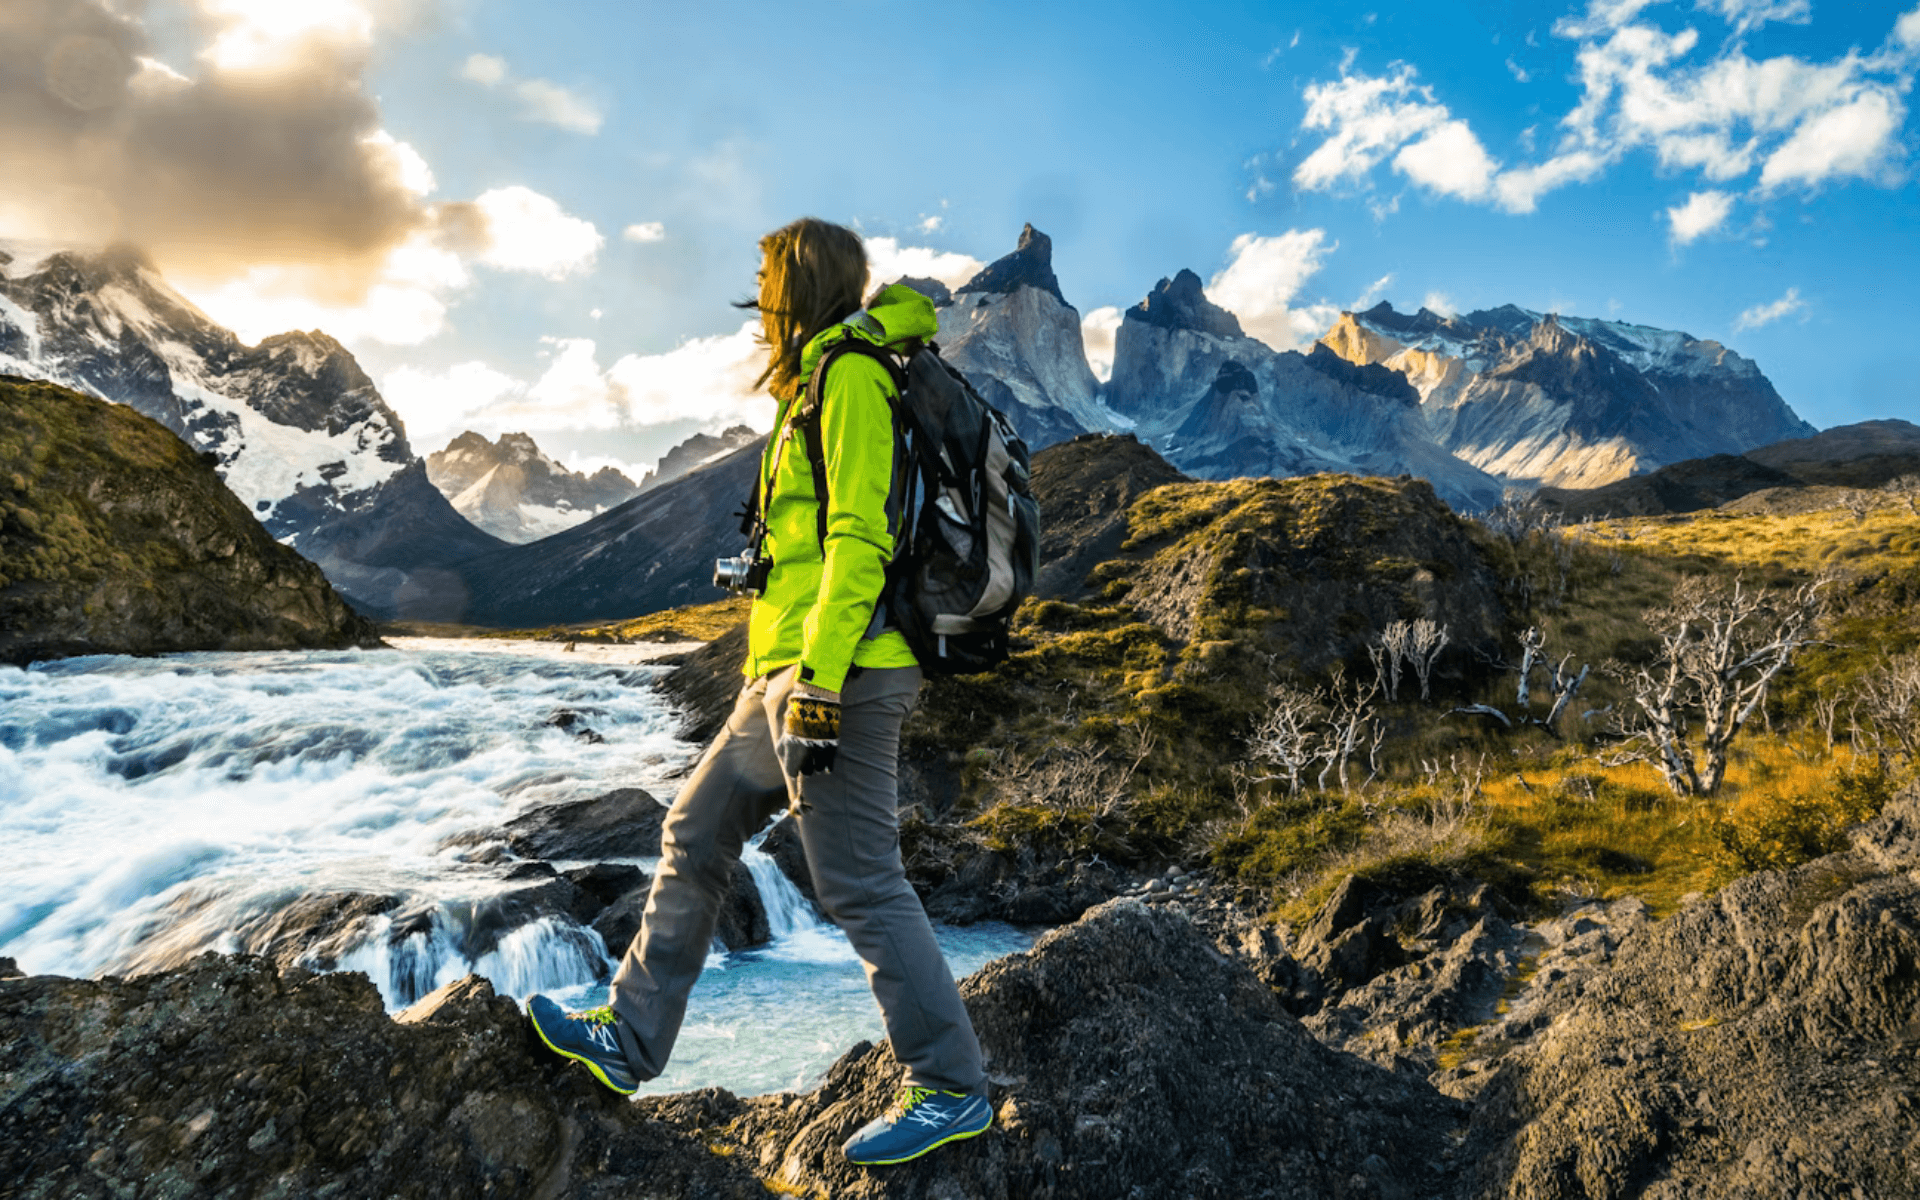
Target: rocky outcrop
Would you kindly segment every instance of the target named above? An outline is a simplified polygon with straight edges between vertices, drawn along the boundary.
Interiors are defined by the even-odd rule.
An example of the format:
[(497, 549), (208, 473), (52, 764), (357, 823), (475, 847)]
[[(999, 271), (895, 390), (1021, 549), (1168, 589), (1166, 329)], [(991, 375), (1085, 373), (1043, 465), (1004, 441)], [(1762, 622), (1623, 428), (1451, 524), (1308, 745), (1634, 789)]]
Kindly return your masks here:
[(1180, 470), (1200, 478), (1283, 477), (1331, 471), (1392, 475), (1410, 473), (1428, 480), (1449, 503), (1466, 510), (1497, 504), (1501, 488), (1495, 480), (1436, 444), (1419, 410), (1418, 395), (1398, 372), (1379, 367), (1356, 368), (1326, 349), (1311, 355), (1278, 351), (1244, 334), (1235, 317), (1206, 298), (1197, 274), (1184, 270), (1125, 313), (1116, 337), (1114, 368), (1103, 401)]
[(279, 333), (250, 348), (175, 292), (137, 251), (124, 247), (97, 254), (61, 253), (0, 261), (0, 372), (58, 383), (132, 408), (165, 426), (209, 459), (233, 492), (272, 534), (312, 559), (356, 606), (373, 615), (447, 619), (447, 565), (501, 545), (460, 516), (424, 476), (400, 421), (349, 352), (321, 331)]
[(1402, 373), (1418, 391), (1434, 441), (1451, 453), (1513, 485), (1592, 488), (1683, 460), (1742, 451), (1812, 431), (1784, 402), (1755, 364), (1714, 342), (1671, 331), (1619, 322), (1534, 313), (1510, 305), (1451, 318), (1423, 309), (1408, 317), (1384, 302), (1363, 313), (1344, 313), (1319, 344), (1356, 365), (1380, 365)]
[(970, 977), (962, 988), (989, 1062), (997, 1129), (920, 1162), (879, 1172), (849, 1167), (838, 1144), (890, 1100), (901, 1074), (885, 1047), (855, 1046), (815, 1092), (741, 1100), (718, 1090), (626, 1104), (535, 1043), (517, 1009), (474, 978), (451, 985), (390, 1020), (362, 977), (278, 972), (265, 960), (206, 957), (173, 974), (93, 982), (46, 978), (0, 980), (0, 1169), (26, 1198), (145, 1188), (181, 1194), (748, 1196), (772, 1189), (833, 1197), (1108, 1196), (1288, 1197), (1444, 1195), (1453, 1169), (1447, 1134), (1465, 1121), (1465, 1108), (1432, 1088), (1319, 1045), (1245, 968), (1222, 956), (1178, 913), (1123, 900)]
[(670, 449), (642, 479), (638, 489), (643, 491), (662, 485), (756, 442), (761, 436), (747, 425), (735, 425), (718, 434), (696, 433)]
[(453, 439), (445, 449), (426, 456), (428, 478), (453, 504), (454, 508), (479, 528), (508, 543), (522, 544), (575, 525), (635, 495), (642, 488), (613, 467), (603, 467), (591, 477), (568, 469), (546, 456), (527, 433), (502, 433), (496, 442), (470, 430)]
[(519, 1010), (476, 978), (450, 985), (394, 1019), (363, 975), (278, 972), (266, 959), (207, 957), (175, 973), (89, 982), (48, 977), (0, 981), (0, 1171), (10, 1194), (28, 1200), (116, 1194), (447, 1197), (455, 1195), (613, 1197), (762, 1197), (766, 1193), (745, 1163), (713, 1152), (696, 1130), (653, 1121), (535, 1043)]
[(656, 857), (660, 851), (660, 836), (666, 808), (650, 794), (641, 788), (619, 788), (595, 798), (537, 807), (508, 821), (504, 827), (508, 848), (523, 858), (575, 860), (616, 857)]
[(1608, 970), (1552, 990), (1500, 1035), (1476, 1040), (1478, 1075), (1451, 1087), (1476, 1100), (1469, 1148), (1476, 1194), (1502, 1197), (1667, 1195), (1703, 1197), (1774, 1195), (1895, 1197), (1920, 1193), (1920, 1138), (1914, 1109), (1920, 1086), (1914, 1031), (1920, 1027), (1920, 793), (1910, 792), (1857, 834), (1855, 848), (1790, 871), (1754, 874), (1625, 940)]
[(954, 293), (951, 304), (938, 308), (938, 343), (945, 358), (964, 373), (986, 401), (1004, 412), (1032, 451), (1110, 423), (1097, 401), (1098, 383), (1087, 363), (1078, 312), (1064, 300), (1052, 268), (1050, 238), (1027, 225), (1014, 252), (989, 265)]
[(1141, 495), (1163, 484), (1187, 481), (1187, 477), (1131, 434), (1113, 435), (1087, 434), (1036, 453), (1031, 464), (1032, 488), (1041, 512), (1041, 568), (1034, 585), (1037, 597), (1078, 601), (1093, 598), (1086, 577), (1097, 564), (1117, 557), (1127, 536), (1126, 512)]
[(125, 406), (113, 405), (53, 385), (0, 376), (0, 405), (7, 417), (0, 431), (0, 661), (18, 663), (73, 654), (150, 654), (196, 650), (318, 649), (378, 645), (373, 626), (343, 601), (316, 566), (274, 539), (224, 485), (210, 462), (157, 423)]
[(1049, 294), (1062, 305), (1066, 304), (1051, 263), (1051, 239), (1028, 224), (1024, 225), (1015, 250), (990, 264), (955, 291), (955, 298), (969, 294), (1010, 295), (1023, 288), (1032, 288)]

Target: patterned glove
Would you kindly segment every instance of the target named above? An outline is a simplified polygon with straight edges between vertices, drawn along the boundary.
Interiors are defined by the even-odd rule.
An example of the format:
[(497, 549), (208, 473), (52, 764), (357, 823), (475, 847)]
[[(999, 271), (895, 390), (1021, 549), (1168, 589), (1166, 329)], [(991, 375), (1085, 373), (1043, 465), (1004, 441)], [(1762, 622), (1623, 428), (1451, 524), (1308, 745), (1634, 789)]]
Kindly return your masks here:
[(840, 694), (802, 683), (796, 685), (788, 701), (782, 734), (776, 744), (776, 754), (788, 776), (831, 772), (837, 755), (841, 713)]

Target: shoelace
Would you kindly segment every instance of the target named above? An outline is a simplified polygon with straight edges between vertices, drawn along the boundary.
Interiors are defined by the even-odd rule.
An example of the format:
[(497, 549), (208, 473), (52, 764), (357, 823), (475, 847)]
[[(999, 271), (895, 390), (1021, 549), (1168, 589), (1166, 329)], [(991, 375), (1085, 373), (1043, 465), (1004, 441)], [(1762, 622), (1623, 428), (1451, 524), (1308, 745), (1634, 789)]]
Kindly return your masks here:
[(569, 1012), (565, 1014), (571, 1019), (602, 1026), (611, 1024), (617, 1019), (610, 1005), (579, 1011)]
[(889, 1122), (896, 1122), (911, 1113), (921, 1103), (935, 1095), (935, 1089), (910, 1085), (904, 1085), (888, 1114)]

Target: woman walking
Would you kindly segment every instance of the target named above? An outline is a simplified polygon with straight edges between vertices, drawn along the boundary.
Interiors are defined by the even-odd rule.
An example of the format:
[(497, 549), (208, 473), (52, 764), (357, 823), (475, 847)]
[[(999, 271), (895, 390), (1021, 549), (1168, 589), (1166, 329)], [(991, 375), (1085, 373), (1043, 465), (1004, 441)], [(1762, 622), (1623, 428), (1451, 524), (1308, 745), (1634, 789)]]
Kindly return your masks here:
[(665, 1068), (683, 1018), (686, 1000), (709, 951), (719, 908), (744, 843), (783, 807), (793, 813), (820, 904), (858, 951), (906, 1081), (895, 1103), (844, 1144), (848, 1159), (867, 1166), (907, 1161), (948, 1142), (985, 1132), (991, 1122), (982, 1056), (968, 1015), (918, 899), (906, 881), (897, 838), (897, 763), (900, 729), (915, 700), (922, 673), (904, 637), (874, 617), (897, 532), (889, 501), (894, 475), (893, 379), (885, 367), (865, 352), (833, 355), (818, 389), (819, 411), (808, 412), (809, 382), (831, 348), (849, 337), (888, 347), (932, 337), (938, 326), (931, 301), (906, 286), (887, 287), (861, 310), (867, 267), (862, 241), (852, 230), (807, 217), (763, 237), (757, 307), (769, 360), (760, 380), (778, 402), (777, 420), (762, 459), (757, 498), (764, 534), (758, 558), (771, 561), (751, 609), (745, 685), (727, 722), (671, 806), (643, 924), (615, 974), (608, 1006), (569, 1013), (543, 995), (529, 999), (528, 1016), (550, 1049), (584, 1063), (606, 1086), (627, 1094)]

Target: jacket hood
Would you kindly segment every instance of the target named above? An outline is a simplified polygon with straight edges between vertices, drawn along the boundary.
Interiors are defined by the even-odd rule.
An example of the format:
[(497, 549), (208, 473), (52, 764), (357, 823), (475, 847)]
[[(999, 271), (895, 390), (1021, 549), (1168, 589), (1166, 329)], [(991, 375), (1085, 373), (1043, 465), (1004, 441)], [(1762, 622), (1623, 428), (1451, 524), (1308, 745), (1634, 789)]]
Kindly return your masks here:
[(938, 320), (933, 303), (927, 296), (903, 284), (891, 284), (877, 293), (866, 308), (853, 313), (842, 322), (818, 334), (803, 350), (802, 377), (810, 377), (823, 351), (847, 336), (856, 335), (881, 346), (891, 346), (911, 338), (930, 339), (938, 333)]

